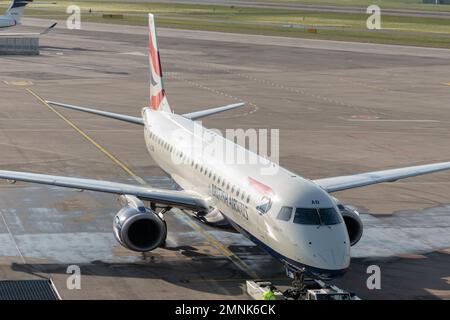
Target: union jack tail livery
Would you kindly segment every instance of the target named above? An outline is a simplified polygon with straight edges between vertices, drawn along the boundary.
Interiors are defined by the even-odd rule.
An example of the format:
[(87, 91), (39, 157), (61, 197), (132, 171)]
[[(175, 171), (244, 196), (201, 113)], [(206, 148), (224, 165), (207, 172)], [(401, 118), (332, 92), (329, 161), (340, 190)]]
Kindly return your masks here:
[(149, 43), (148, 47), (149, 55), (149, 62), (150, 84), (150, 108), (154, 110), (158, 110), (168, 112), (172, 112), (166, 97), (164, 86), (160, 57), (158, 46), (156, 30), (155, 26), (154, 15), (149, 13)]

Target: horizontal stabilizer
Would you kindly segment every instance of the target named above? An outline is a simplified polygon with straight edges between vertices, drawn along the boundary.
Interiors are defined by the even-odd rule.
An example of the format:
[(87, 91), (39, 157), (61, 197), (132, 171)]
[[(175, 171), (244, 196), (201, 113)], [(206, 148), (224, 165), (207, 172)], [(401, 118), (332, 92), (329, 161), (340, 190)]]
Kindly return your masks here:
[(237, 103), (223, 106), (204, 110), (183, 114), (183, 117), (187, 118), (191, 120), (195, 120), (226, 111), (234, 109), (241, 107), (245, 105), (245, 103), (241, 102), (242, 103)]
[(142, 125), (144, 125), (144, 122), (142, 118), (108, 112), (90, 108), (83, 107), (67, 104), (51, 101), (46, 101), (48, 104), (59, 107), (85, 112), (101, 116), (110, 118), (127, 122)]

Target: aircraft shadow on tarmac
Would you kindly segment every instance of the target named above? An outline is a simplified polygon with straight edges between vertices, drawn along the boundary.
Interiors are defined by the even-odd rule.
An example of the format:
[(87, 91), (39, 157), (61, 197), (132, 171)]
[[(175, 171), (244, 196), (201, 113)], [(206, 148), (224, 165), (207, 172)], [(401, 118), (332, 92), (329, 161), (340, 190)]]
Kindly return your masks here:
[[(91, 261), (91, 263), (28, 263), (24, 264), (16, 263), (11, 263), (11, 270), (43, 278), (52, 277), (52, 275), (67, 275), (68, 266), (76, 264), (81, 268), (81, 275), (101, 277), (126, 278), (136, 278), (144, 280), (161, 280), (182, 287), (201, 292), (215, 294), (225, 294), (231, 296), (242, 296), (245, 280), (252, 278), (237, 266), (229, 259), (223, 256), (213, 256), (209, 254), (200, 252), (197, 248), (187, 245), (165, 248), (163, 254), (143, 254), (140, 261), (125, 263), (97, 261)], [(257, 254), (256, 260), (252, 255), (249, 264), (258, 264), (258, 270), (264, 270), (264, 274), (259, 273), (263, 278), (274, 279), (283, 283), (290, 283), (287, 278), (283, 279), (284, 274), (280, 264), (266, 255), (262, 255), (261, 262)], [(247, 247), (241, 248), (234, 246), (233, 251), (250, 253)], [(182, 256), (172, 256), (167, 251), (179, 252)]]
[[(419, 256), (380, 258), (353, 258), (349, 272), (341, 278), (332, 282), (338, 286), (354, 293), (364, 299), (450, 299), (450, 271), (447, 267), (450, 263), (450, 255), (442, 252), (431, 252)], [(200, 255), (200, 259), (175, 260), (159, 262), (158, 258), (145, 260), (137, 263), (108, 263), (100, 261), (94, 261), (89, 264), (79, 264), (82, 275), (102, 277), (137, 278), (144, 280), (158, 279), (182, 287), (202, 292), (214, 294), (226, 294), (232, 296), (237, 296), (243, 294), (243, 283), (250, 277), (238, 269), (226, 258), (207, 258), (187, 246), (179, 249), (191, 256)], [(57, 263), (30, 263), (24, 264), (12, 263), (11, 270), (24, 273), (39, 277), (43, 277), (55, 275), (66, 275), (69, 264)], [(366, 285), (368, 275), (366, 271), (369, 265), (378, 265), (381, 269), (381, 290), (369, 290)], [(270, 277), (285, 285), (289, 283), (288, 279), (281, 280), (283, 274), (272, 274)]]
[[(144, 280), (161, 280), (181, 287), (212, 294), (224, 294), (234, 296), (243, 294), (242, 284), (248, 276), (236, 269), (228, 259), (219, 259), (209, 260), (204, 267), (187, 260), (183, 261), (174, 261), (158, 263), (107, 263), (99, 261), (88, 264), (80, 264), (81, 274), (90, 277), (136, 278)], [(26, 273), (34, 276), (47, 278), (53, 275), (66, 275), (69, 264), (61, 264), (55, 263), (43, 264), (39, 263), (35, 264), (31, 263), (25, 264), (14, 263), (10, 265), (13, 271)]]

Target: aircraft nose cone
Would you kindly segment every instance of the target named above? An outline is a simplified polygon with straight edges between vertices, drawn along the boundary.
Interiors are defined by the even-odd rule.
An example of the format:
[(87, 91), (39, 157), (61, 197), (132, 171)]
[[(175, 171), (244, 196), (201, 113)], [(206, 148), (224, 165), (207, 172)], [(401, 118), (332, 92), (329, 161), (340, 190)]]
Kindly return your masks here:
[(344, 225), (336, 225), (330, 228), (324, 227), (310, 229), (307, 236), (309, 259), (313, 267), (314, 267), (326, 270), (336, 270), (349, 268), (350, 260), (350, 247), (346, 229)]
[(334, 247), (318, 251), (316, 254), (316, 262), (318, 262), (318, 265), (321, 265), (329, 269), (339, 269), (348, 267), (349, 261), (349, 255), (345, 249), (345, 245), (340, 247)]

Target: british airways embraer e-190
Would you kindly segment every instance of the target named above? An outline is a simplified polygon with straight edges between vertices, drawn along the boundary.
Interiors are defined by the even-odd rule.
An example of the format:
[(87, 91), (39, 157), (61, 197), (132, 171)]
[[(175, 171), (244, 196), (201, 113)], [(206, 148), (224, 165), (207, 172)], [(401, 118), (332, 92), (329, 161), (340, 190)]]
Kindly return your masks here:
[[(163, 215), (173, 207), (191, 211), (207, 223), (219, 225), (228, 223), (286, 266), (289, 270), (303, 272), (323, 278), (329, 278), (341, 275), (348, 269), (350, 262), (350, 247), (358, 242), (362, 234), (363, 227), (358, 213), (339, 203), (330, 193), (385, 182), (391, 182), (401, 179), (450, 169), (450, 162), (425, 165), (313, 180), (306, 179), (273, 163), (268, 165), (278, 168), (274, 174), (262, 174), (261, 166), (267, 167), (267, 158), (257, 164), (227, 163), (216, 153), (192, 153), (195, 144), (202, 147), (209, 143), (209, 136), (213, 136), (224, 145), (231, 147), (244, 158), (252, 152), (203, 127), (194, 120), (243, 106), (240, 103), (184, 114), (175, 114), (170, 107), (165, 93), (153, 14), (149, 14), (150, 105), (142, 109), (142, 117), (129, 116), (56, 102), (46, 101), (50, 104), (128, 122), (144, 127), (144, 137), (148, 151), (154, 160), (183, 190), (178, 191), (158, 189), (147, 185), (137, 185), (87, 179), (22, 172), (0, 171), (0, 178), (5, 179), (117, 194), (124, 207), (114, 216), (113, 231), (119, 243), (130, 250), (146, 252), (164, 245), (168, 228)], [(201, 135), (197, 134), (199, 129), (203, 130)], [(178, 158), (184, 161), (173, 161)]]

